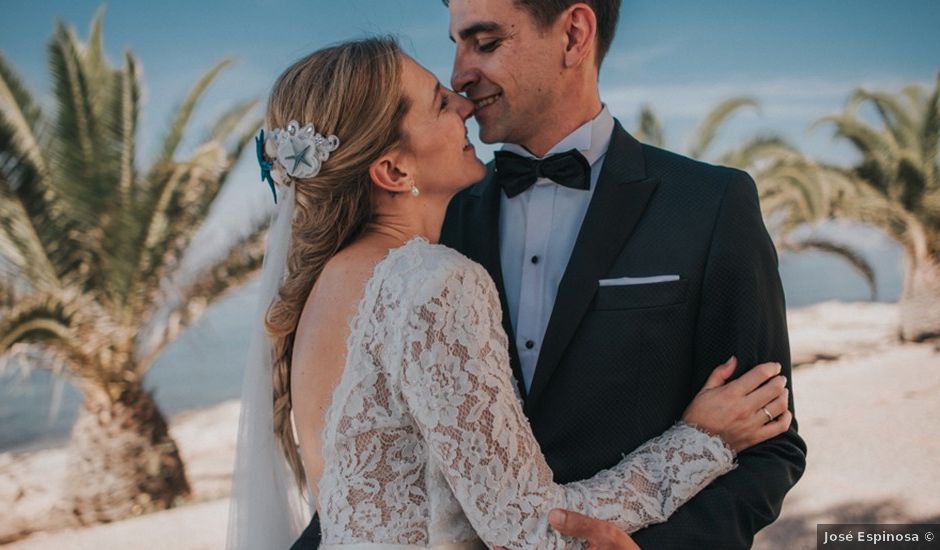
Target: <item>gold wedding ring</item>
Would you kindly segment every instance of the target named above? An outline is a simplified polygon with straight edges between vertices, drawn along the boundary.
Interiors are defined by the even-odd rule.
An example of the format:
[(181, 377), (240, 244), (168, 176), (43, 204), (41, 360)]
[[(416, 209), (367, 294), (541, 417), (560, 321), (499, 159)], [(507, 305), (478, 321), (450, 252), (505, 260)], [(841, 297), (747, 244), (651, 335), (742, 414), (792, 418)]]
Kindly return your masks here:
[(767, 417), (769, 422), (773, 421), (773, 417), (770, 412), (765, 408), (767, 407), (762, 407), (762, 409), (761, 409)]

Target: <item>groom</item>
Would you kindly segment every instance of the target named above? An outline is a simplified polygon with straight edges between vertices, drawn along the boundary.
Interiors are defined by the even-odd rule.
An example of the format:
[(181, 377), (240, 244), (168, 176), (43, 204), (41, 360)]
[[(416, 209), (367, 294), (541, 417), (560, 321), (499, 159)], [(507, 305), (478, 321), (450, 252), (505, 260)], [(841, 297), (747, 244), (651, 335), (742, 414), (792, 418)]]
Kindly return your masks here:
[[(784, 300), (775, 250), (762, 221), (754, 181), (743, 171), (709, 165), (639, 143), (613, 119), (599, 97), (597, 72), (614, 36), (621, 0), (444, 0), (450, 10), (450, 35), (456, 46), (452, 87), (474, 101), (482, 142), (505, 144), (490, 165), (487, 178), (453, 199), (441, 239), (486, 267), (500, 290), (512, 364), (530, 423), (558, 483), (589, 478), (675, 423), (714, 367), (736, 354), (742, 369), (767, 361), (778, 361), (789, 379), (790, 359)], [(784, 496), (804, 471), (806, 450), (794, 420), (788, 432), (740, 454), (737, 469), (718, 479), (666, 522), (634, 533), (633, 539), (640, 547), (655, 549), (749, 549), (755, 533), (778, 517)], [(577, 534), (604, 533), (607, 525), (598, 523)], [(533, 159), (563, 154), (537, 164)]]
[[(499, 288), (512, 365), (533, 431), (559, 483), (591, 477), (677, 421), (712, 369), (736, 354), (742, 369), (767, 361), (778, 361), (789, 379), (790, 361), (784, 302), (775, 250), (762, 222), (754, 183), (745, 172), (705, 164), (636, 142), (604, 108), (598, 93), (598, 70), (614, 36), (620, 0), (450, 0), (450, 34), (457, 46), (452, 85), (475, 103), (482, 141), (506, 143), (490, 166), (487, 177), (452, 200), (441, 240), (485, 266)], [(784, 496), (804, 472), (806, 450), (794, 420), (788, 432), (739, 454), (737, 469), (715, 481), (664, 523), (634, 533), (633, 542), (646, 549), (749, 549), (755, 533), (778, 517)], [(597, 542), (619, 540), (631, 547), (630, 537), (601, 522), (569, 513), (561, 531)], [(320, 544), (316, 517), (294, 548), (313, 548)], [(563, 153), (537, 165), (531, 157), (549, 157)]]

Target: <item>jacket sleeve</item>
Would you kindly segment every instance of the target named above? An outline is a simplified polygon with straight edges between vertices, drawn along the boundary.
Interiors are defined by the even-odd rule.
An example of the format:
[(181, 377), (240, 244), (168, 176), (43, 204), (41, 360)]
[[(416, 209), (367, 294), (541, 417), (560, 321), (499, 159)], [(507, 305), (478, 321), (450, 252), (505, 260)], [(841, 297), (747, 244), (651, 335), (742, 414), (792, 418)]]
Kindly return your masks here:
[[(770, 361), (779, 362), (791, 388), (789, 408), (793, 412), (793, 395), (790, 383), (791, 368), (784, 295), (779, 275), (776, 251), (762, 220), (756, 187), (753, 180), (746, 173), (735, 170), (725, 192), (714, 229), (702, 287), (701, 302), (695, 337), (696, 384), (703, 384), (713, 366), (721, 364), (734, 354), (739, 360), (738, 376), (755, 365)], [(739, 453), (737, 470), (718, 479), (681, 508), (667, 522), (634, 533), (634, 539), (642, 548), (750, 548), (755, 534), (778, 517), (784, 497), (801, 476), (805, 468), (806, 446), (799, 433), (795, 417), (787, 432)]]

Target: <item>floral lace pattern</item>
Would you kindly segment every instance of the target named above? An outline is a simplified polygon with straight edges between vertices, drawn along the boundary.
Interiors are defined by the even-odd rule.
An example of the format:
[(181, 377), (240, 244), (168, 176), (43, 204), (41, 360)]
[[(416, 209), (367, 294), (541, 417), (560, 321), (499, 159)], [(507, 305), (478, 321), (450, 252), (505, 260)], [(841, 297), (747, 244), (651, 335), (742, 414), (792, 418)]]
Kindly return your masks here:
[(580, 542), (562, 536), (549, 527), (546, 515), (555, 506), (609, 521), (628, 532), (662, 521), (714, 479), (733, 468), (734, 455), (722, 440), (681, 422), (629, 454), (621, 462), (587, 480), (563, 485), (556, 484), (520, 406), (511, 373), (497, 290), (485, 269), (450, 249), (415, 238), (380, 262), (368, 283), (350, 332), (345, 369), (327, 414), (323, 453), (325, 467), (318, 493), (324, 544), (381, 543), (423, 546), (480, 539), (488, 545), (512, 548), (579, 548)]

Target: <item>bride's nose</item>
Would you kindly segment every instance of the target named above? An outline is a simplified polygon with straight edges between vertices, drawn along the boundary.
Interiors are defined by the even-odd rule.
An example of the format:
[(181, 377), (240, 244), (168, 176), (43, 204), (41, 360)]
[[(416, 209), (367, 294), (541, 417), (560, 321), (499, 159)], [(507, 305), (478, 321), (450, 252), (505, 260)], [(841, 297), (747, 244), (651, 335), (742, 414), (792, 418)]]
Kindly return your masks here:
[(458, 102), (456, 106), (456, 110), (463, 120), (467, 119), (472, 115), (475, 108), (473, 102), (460, 95), (454, 94), (454, 99)]

